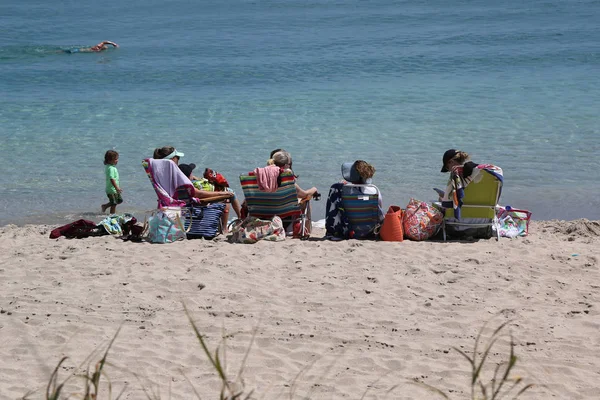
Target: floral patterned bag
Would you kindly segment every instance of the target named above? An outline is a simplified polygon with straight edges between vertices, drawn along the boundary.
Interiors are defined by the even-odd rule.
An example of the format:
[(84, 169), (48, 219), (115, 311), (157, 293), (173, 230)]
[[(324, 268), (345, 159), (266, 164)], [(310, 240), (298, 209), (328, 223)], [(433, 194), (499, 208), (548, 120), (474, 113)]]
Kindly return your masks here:
[(255, 217), (249, 216), (247, 218), (234, 222), (231, 228), (232, 235), (230, 241), (236, 243), (243, 243), (250, 244), (255, 243), (260, 240), (279, 241), (285, 240), (286, 233), (281, 218), (277, 216), (273, 217), (272, 221), (259, 219)]
[(443, 216), (442, 212), (435, 208), (430, 204), (411, 198), (403, 214), (403, 219), (404, 237), (417, 241), (426, 240), (435, 235), (443, 224)]

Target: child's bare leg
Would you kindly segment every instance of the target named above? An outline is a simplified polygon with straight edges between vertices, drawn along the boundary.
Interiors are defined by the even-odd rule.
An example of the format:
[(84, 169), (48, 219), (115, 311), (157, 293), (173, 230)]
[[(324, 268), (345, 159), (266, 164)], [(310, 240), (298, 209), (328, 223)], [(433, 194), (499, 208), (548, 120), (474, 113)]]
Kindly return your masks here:
[(228, 232), (228, 227), (227, 229), (230, 204), (226, 202), (226, 206), (222, 215), (221, 220), (222, 228), (222, 232), (223, 234), (227, 234)]
[(116, 212), (116, 205), (111, 205), (110, 208), (110, 214), (115, 214)]
[(108, 207), (109, 208), (111, 205), (110, 201), (109, 203), (102, 204), (101, 207), (102, 212), (104, 213)]

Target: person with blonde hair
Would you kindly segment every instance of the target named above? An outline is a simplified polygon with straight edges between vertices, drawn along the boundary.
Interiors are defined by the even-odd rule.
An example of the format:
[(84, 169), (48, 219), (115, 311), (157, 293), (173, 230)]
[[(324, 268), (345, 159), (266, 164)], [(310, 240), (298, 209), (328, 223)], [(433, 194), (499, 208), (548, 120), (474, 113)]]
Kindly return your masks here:
[[(279, 150), (272, 154), (271, 158), (268, 163), (270, 165), (274, 165), (280, 168), (283, 173), (288, 171), (293, 173), (292, 166), (292, 158), (290, 153), (284, 150)], [(295, 186), (298, 198), (305, 199), (313, 197), (317, 200), (318, 195), (318, 191), (316, 187), (313, 187), (307, 190), (302, 189), (296, 182)]]
[(280, 152), (286, 152), (287, 154), (287, 151), (283, 149), (279, 148), (270, 152), (270, 155), (268, 160), (267, 161), (267, 166), (274, 165), (274, 162), (273, 157), (275, 153)]

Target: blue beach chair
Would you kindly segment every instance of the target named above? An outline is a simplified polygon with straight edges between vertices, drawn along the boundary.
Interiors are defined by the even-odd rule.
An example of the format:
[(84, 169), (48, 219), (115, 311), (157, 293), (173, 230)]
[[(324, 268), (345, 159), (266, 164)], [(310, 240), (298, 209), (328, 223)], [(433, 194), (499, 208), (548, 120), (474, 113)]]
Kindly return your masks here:
[(374, 238), (377, 236), (376, 229), (381, 222), (382, 216), (379, 207), (380, 190), (374, 185), (370, 184), (356, 184), (346, 183), (342, 189), (342, 205), (350, 226), (350, 231), (354, 233), (351, 237), (357, 239)]

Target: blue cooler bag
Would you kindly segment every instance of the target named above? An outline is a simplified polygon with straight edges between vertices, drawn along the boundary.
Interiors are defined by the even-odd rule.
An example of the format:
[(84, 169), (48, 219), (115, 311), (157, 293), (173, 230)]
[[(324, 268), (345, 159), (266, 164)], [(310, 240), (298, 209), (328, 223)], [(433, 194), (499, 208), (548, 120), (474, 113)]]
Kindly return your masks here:
[(226, 206), (224, 203), (213, 203), (208, 205), (195, 205), (182, 210), (182, 215), (184, 224), (184, 228), (188, 239), (202, 238), (211, 239), (215, 237), (220, 233), (221, 227), (221, 218)]

